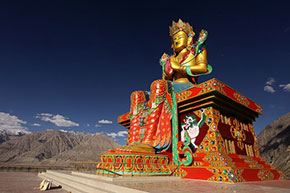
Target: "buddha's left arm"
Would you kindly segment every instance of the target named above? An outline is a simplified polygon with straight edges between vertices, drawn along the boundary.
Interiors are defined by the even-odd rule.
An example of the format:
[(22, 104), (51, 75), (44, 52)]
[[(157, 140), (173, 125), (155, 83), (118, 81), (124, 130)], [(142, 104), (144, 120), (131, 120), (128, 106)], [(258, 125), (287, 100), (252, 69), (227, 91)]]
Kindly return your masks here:
[(206, 49), (202, 49), (204, 50), (196, 56), (195, 61), (194, 60), (189, 63), (191, 72), (194, 73), (203, 73), (207, 72), (207, 51)]
[[(175, 61), (171, 61), (172, 67), (175, 71), (186, 74), (186, 66), (189, 66), (192, 74), (196, 74), (203, 73), (207, 72), (207, 51), (206, 49), (202, 49), (204, 50), (195, 57), (197, 58), (192, 59), (188, 59), (191, 61), (186, 65), (181, 65), (179, 64)], [(191, 56), (193, 57), (193, 55)]]

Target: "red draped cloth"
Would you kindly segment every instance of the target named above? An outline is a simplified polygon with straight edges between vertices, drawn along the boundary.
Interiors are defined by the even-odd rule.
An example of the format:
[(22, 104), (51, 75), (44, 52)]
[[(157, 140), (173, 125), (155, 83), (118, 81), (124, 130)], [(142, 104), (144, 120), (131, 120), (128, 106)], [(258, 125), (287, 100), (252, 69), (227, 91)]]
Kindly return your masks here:
[(151, 85), (151, 92), (150, 97), (148, 101), (146, 99), (146, 93), (142, 91), (136, 91), (132, 93), (131, 98), (131, 103), (130, 114), (131, 118), (130, 127), (128, 138), (128, 145), (132, 145), (143, 144), (149, 145), (155, 148), (157, 152), (161, 152), (166, 150), (170, 146), (171, 140), (171, 133), (172, 101), (171, 96), (168, 92), (168, 88), (167, 81), (163, 80), (155, 80)]

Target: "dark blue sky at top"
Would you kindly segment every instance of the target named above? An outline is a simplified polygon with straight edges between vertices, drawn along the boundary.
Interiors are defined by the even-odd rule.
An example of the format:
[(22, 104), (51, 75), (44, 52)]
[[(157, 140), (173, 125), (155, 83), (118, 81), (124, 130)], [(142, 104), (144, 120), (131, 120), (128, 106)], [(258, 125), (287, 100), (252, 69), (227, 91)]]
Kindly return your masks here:
[[(290, 83), (290, 24), (289, 3), (285, 1), (269, 1), (153, 1), (48, 1), (0, 1), (0, 112), (8, 113), (28, 122), (24, 125), (31, 131), (36, 131), (46, 129), (61, 129), (90, 132), (101, 132), (109, 133), (124, 130), (117, 122), (117, 116), (129, 111), (130, 99), (130, 93), (136, 90), (148, 90), (152, 81), (161, 78), (161, 67), (158, 60), (164, 52), (171, 54), (169, 30), (172, 20), (176, 21), (180, 18), (192, 25), (197, 36), (201, 29), (206, 29), (209, 34), (206, 44), (208, 52), (208, 60), (214, 69), (211, 75), (200, 78), (199, 82), (215, 77), (263, 106), (263, 115), (256, 121), (255, 126), (257, 134), (268, 124), (290, 110), (290, 93), (282, 90), (278, 85)], [(76, 127), (58, 127), (49, 122), (45, 122), (35, 117), (39, 113), (59, 114), (80, 125)], [(269, 78), (274, 78), (276, 82), (272, 85), (276, 91), (275, 93), (264, 92), (264, 86)], [(113, 124), (101, 124), (97, 122), (103, 119), (113, 121)], [(117, 142), (124, 143), (124, 138), (116, 137)], [(41, 127), (33, 127), (32, 123), (40, 123)]]

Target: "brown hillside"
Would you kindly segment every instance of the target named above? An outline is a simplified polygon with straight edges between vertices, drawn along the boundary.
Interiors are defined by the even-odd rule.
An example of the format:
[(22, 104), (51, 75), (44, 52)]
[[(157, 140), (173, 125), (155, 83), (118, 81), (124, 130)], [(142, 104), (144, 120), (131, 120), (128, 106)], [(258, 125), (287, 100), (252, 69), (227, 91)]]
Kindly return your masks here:
[(75, 161), (89, 161), (87, 162), (96, 161), (100, 161), (100, 156), (101, 154), (109, 149), (113, 149), (119, 146), (119, 144), (112, 139), (107, 136), (103, 134), (95, 134), (97, 135), (86, 136), (83, 141), (72, 149), (66, 151), (42, 162), (44, 164), (57, 163), (57, 165), (67, 165)]
[(277, 120), (276, 120), (263, 129), (258, 136), (258, 141), (260, 149), (261, 156), (265, 158), (266, 160), (277, 168), (283, 170), (285, 175), (289, 178), (290, 178), (290, 113), (286, 113), (288, 114), (282, 116)]
[(9, 164), (32, 165), (53, 165), (58, 164), (63, 165), (67, 165), (76, 160), (86, 160), (95, 161), (96, 157), (101, 153), (95, 153), (98, 152), (105, 151), (109, 149), (118, 147), (120, 145), (107, 136), (103, 134), (73, 133), (75, 132), (64, 132), (56, 130), (48, 130), (50, 131), (45, 131), (28, 134), (23, 136), (11, 139), (5, 142), (0, 144), (0, 164)]

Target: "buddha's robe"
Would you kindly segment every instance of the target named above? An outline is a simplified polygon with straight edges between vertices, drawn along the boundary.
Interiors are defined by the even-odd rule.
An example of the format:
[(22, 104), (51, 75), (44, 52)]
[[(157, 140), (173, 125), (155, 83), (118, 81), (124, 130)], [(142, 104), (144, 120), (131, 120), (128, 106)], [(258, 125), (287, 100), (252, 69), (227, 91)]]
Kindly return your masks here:
[(171, 142), (171, 133), (172, 101), (171, 96), (168, 92), (168, 82), (164, 80), (157, 80), (152, 83), (151, 88), (151, 93), (150, 98), (147, 102), (146, 97), (146, 92), (140, 91), (136, 91), (132, 93), (131, 98), (131, 105), (130, 114), (131, 118), (130, 127), (128, 138), (128, 145), (133, 145), (144, 144), (149, 145), (155, 148), (157, 153), (164, 151), (170, 146)]

